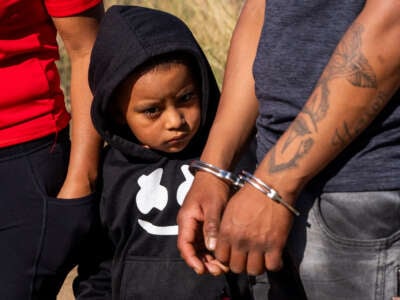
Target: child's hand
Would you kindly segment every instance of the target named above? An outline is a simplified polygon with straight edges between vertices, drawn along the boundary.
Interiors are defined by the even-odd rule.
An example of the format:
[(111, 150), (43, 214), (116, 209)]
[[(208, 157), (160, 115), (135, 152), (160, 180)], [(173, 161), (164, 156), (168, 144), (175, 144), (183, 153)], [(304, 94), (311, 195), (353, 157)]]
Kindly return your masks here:
[(209, 273), (215, 276), (218, 276), (228, 272), (229, 270), (229, 266), (227, 266), (222, 263), (218, 260), (211, 254), (206, 254), (204, 257), (203, 262), (206, 268)]

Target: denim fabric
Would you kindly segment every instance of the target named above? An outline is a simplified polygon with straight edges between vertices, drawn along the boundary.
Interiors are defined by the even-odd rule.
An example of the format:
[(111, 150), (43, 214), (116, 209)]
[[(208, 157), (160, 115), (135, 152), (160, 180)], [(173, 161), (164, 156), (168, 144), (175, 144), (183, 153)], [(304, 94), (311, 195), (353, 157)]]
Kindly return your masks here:
[(15, 146), (8, 148), (0, 149), (0, 298), (9, 300), (50, 299), (55, 299), (65, 277), (77, 262), (84, 237), (90, 226), (94, 207), (91, 196), (69, 200), (62, 200), (55, 197), (64, 180), (67, 169), (69, 152), (69, 141), (65, 132), (56, 143), (54, 136), (49, 138)]
[(299, 207), (303, 215), (295, 222), (289, 243), (290, 250), (300, 267), (300, 275), (309, 300), (328, 300), (351, 299), (374, 300), (389, 300), (398, 293), (397, 279), (397, 273), (400, 266), (400, 191), (381, 191), (375, 192), (325, 193), (315, 199), (306, 195), (298, 201)]

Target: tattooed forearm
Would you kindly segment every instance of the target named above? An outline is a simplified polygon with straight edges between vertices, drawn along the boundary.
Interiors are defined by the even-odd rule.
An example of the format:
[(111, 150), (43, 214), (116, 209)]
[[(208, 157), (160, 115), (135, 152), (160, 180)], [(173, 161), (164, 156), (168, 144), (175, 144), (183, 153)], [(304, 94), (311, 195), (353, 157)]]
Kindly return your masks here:
[(378, 93), (374, 100), (371, 104), (366, 107), (364, 112), (359, 119), (355, 122), (353, 126), (348, 122), (344, 121), (341, 128), (336, 128), (334, 136), (332, 137), (331, 144), (334, 146), (345, 146), (363, 131), (370, 123), (379, 113), (384, 106), (388, 97), (384, 92), (378, 92)]
[(281, 153), (283, 153), (289, 145), (291, 145), (296, 138), (303, 137), (311, 133), (311, 131), (308, 127), (308, 125), (305, 119), (301, 116), (300, 116), (292, 123), (292, 128), (289, 132), (288, 137), (284, 143), (283, 147), (282, 148)]
[[(276, 172), (297, 166), (297, 162), (308, 153), (314, 143), (314, 139), (313, 135), (318, 132), (319, 123), (325, 118), (330, 107), (331, 95), (329, 87), (332, 80), (337, 79), (345, 80), (355, 87), (377, 89), (377, 80), (373, 69), (365, 56), (362, 52), (362, 34), (365, 28), (360, 24), (353, 24), (344, 38), (337, 47), (317, 84), (311, 97), (287, 131), (286, 138), (280, 150), (275, 149), (271, 152), (269, 170), (271, 172)], [(337, 145), (345, 145), (363, 130), (372, 117), (373, 111), (368, 111), (352, 126), (344, 121), (342, 128), (336, 130), (335, 136), (332, 140), (332, 144)], [(277, 158), (278, 153), (282, 155), (285, 153), (292, 153), (283, 160)], [(370, 108), (380, 110), (382, 107), (382, 103), (376, 103)]]
[(311, 148), (313, 146), (314, 142), (312, 138), (307, 138), (303, 140), (302, 140), (299, 145), (296, 146), (298, 147), (295, 152), (295, 153), (291, 159), (283, 163), (278, 164), (276, 162), (275, 147), (271, 149), (271, 154), (269, 162), (269, 172), (272, 173), (278, 172), (287, 169), (293, 168), (297, 166), (297, 164), (298, 160), (307, 154)]
[(310, 99), (297, 118), (293, 122), (288, 132), (288, 136), (283, 145), (281, 152), (282, 153), (297, 139), (318, 131), (317, 125), (320, 120), (324, 119), (329, 107), (329, 101), (328, 103), (329, 94), (329, 90), (327, 84), (323, 83), (320, 87), (318, 91), (311, 96)]
[(361, 36), (364, 29), (361, 24), (353, 24), (349, 31), (348, 36), (339, 44), (321, 78), (320, 82), (326, 82), (336, 78), (343, 78), (355, 86), (365, 88), (377, 88), (376, 76), (366, 57), (364, 55), (361, 50), (362, 41)]
[(310, 120), (313, 125), (315, 133), (318, 131), (318, 123), (325, 118), (326, 115), (329, 108), (329, 96), (330, 92), (327, 83), (323, 81), (318, 87), (319, 94), (314, 94), (310, 99), (303, 109), (301, 113), (303, 113), (309, 116)]

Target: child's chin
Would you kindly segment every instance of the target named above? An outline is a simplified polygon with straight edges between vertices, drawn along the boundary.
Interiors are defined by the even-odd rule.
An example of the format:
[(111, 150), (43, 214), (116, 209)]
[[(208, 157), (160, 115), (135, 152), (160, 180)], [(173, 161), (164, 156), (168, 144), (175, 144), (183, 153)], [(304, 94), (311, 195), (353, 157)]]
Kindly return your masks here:
[(169, 145), (163, 150), (162, 151), (173, 154), (174, 153), (178, 153), (184, 150), (188, 145), (188, 143), (184, 142), (185, 143), (180, 142), (182, 143), (177, 143), (174, 145)]
[(172, 146), (167, 148), (167, 149), (163, 151), (171, 154), (178, 153), (186, 149), (188, 145), (185, 143), (183, 146), (182, 144), (178, 146), (178, 145), (172, 147)]
[(186, 148), (186, 145), (181, 147), (152, 147), (147, 145), (143, 145), (143, 148), (150, 149), (161, 152), (169, 153), (171, 154), (180, 152)]
[(184, 150), (187, 147), (173, 147), (175, 148), (170, 148), (163, 152), (171, 153), (169, 154), (178, 153)]

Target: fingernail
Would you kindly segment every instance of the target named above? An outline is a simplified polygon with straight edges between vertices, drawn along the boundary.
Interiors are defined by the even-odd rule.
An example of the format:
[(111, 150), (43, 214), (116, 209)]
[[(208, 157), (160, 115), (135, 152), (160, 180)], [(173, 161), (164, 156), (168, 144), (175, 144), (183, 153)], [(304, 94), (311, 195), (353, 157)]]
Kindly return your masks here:
[(215, 250), (217, 240), (215, 239), (217, 238), (210, 237), (212, 238), (208, 238), (207, 241), (207, 246), (208, 250)]

